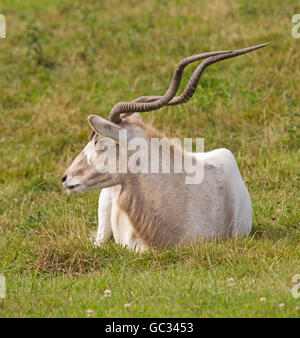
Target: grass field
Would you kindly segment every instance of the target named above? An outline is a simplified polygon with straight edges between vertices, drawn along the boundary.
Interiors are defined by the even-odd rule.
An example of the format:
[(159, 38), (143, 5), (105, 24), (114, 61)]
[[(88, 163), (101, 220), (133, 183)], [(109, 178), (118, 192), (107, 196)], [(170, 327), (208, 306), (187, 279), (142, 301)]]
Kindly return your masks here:
[[(6, 15), (7, 39), (0, 39), (0, 272), (6, 277), (7, 297), (0, 302), (0, 317), (120, 317), (300, 317), (300, 299), (293, 298), (291, 292), (293, 274), (300, 274), (299, 190), (297, 176), (299, 169), (299, 140), (296, 128), (299, 122), (300, 39), (294, 39), (291, 34), (293, 14), (300, 13), (300, 3), (294, 0), (164, 1), (141, 1), (1, 0), (0, 13)], [(174, 67), (185, 56), (207, 51), (241, 48), (270, 41), (270, 46), (262, 50), (214, 65), (206, 71), (194, 96), (188, 104), (143, 114), (144, 120), (171, 137), (205, 137), (205, 150), (228, 147), (234, 154), (251, 195), (254, 211), (254, 226), (249, 238), (219, 243), (204, 243), (191, 247), (140, 254), (131, 252), (111, 242), (100, 248), (93, 248), (89, 238), (97, 225), (97, 200), (99, 192), (67, 196), (61, 188), (60, 178), (72, 160), (86, 143), (90, 130), (86, 118), (91, 113), (106, 117), (115, 102), (129, 100), (142, 95), (160, 95), (167, 89)], [(184, 74), (183, 88), (196, 65), (191, 65)], [(111, 297), (103, 297), (106, 289), (111, 290)]]

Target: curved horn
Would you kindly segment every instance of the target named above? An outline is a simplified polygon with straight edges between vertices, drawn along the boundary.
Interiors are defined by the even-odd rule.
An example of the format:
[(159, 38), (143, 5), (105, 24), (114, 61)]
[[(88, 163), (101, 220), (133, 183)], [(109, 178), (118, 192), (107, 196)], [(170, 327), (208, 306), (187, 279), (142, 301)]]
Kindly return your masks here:
[(193, 62), (209, 57), (219, 55), (223, 55), (232, 51), (216, 51), (214, 52), (209, 52), (195, 55), (187, 57), (180, 61), (175, 70), (167, 92), (162, 96), (142, 96), (129, 102), (120, 102), (115, 105), (111, 111), (108, 119), (112, 122), (118, 123), (120, 120), (120, 114), (125, 113), (143, 112), (148, 111), (156, 110), (167, 104), (175, 95), (179, 87), (182, 76), (183, 71), (186, 66)]
[[(126, 113), (131, 114), (134, 112), (143, 112), (156, 110), (166, 105), (178, 105), (186, 102), (193, 96), (200, 78), (205, 68), (214, 63), (223, 60), (250, 52), (268, 45), (268, 43), (250, 47), (234, 51), (219, 52), (215, 52), (200, 54), (188, 57), (181, 61), (176, 68), (169, 87), (164, 96), (143, 96), (129, 102), (120, 102), (115, 105), (111, 111), (109, 116), (109, 120), (116, 123), (120, 122), (120, 113)], [(209, 57), (198, 66), (192, 75), (184, 91), (180, 96), (174, 97), (179, 87), (184, 68), (190, 63), (207, 57)]]
[(193, 95), (195, 91), (201, 76), (206, 67), (210, 65), (219, 61), (223, 60), (240, 55), (259, 49), (268, 45), (268, 43), (250, 47), (238, 50), (225, 54), (211, 57), (202, 62), (196, 69), (192, 75), (185, 89), (180, 96), (177, 96), (167, 103), (168, 106), (175, 105), (183, 104), (190, 100)]

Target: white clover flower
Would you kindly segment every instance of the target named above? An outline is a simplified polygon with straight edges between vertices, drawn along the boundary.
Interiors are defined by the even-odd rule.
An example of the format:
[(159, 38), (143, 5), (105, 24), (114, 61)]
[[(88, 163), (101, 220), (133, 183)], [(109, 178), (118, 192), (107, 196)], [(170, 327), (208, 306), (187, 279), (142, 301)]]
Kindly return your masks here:
[(93, 317), (94, 311), (90, 309), (88, 309), (89, 310), (86, 310), (88, 318), (89, 317)]
[(261, 297), (260, 300), (260, 302), (265, 302), (266, 300), (266, 298), (265, 297)]
[(228, 285), (229, 286), (234, 286), (235, 282), (234, 284), (234, 278), (231, 277), (227, 279)]
[(108, 290), (108, 289), (104, 291), (104, 297), (108, 298), (111, 297), (111, 290)]

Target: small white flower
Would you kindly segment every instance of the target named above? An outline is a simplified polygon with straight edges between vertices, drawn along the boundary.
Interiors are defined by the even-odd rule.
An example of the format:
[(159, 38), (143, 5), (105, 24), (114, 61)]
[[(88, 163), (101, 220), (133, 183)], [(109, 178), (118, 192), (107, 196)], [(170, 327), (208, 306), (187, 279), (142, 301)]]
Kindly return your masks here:
[(234, 286), (235, 282), (234, 284), (234, 278), (231, 277), (227, 279), (228, 285), (229, 286)]
[(108, 298), (111, 297), (111, 290), (108, 290), (108, 289), (104, 291), (104, 297)]
[(87, 312), (87, 316), (90, 317), (92, 317), (94, 312), (93, 310), (89, 309), (85, 312)]
[(124, 304), (125, 309), (126, 308), (128, 308), (132, 305), (129, 303), (128, 303)]
[(266, 298), (265, 297), (261, 297), (260, 300), (260, 302), (265, 302), (266, 300)]
[(282, 308), (280, 309), (284, 308), (285, 304), (284, 303), (280, 303), (279, 306), (279, 308)]

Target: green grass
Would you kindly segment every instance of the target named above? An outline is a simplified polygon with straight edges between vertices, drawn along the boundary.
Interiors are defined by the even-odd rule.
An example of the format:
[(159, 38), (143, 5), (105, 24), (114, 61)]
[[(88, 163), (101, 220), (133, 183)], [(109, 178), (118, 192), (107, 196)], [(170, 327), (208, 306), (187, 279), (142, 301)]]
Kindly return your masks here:
[[(88, 308), (93, 310), (93, 316), (108, 317), (164, 317), (300, 317), (300, 298), (294, 299), (290, 293), (292, 276), (300, 273), (299, 190), (297, 176), (299, 169), (299, 116), (300, 40), (293, 39), (291, 17), (300, 10), (295, 1), (260, 1), (232, 0), (224, 2), (212, 1), (69, 1), (3, 0), (0, 5), (0, 12), (7, 18), (7, 39), (0, 39), (0, 270), (7, 278), (7, 297), (0, 305), (0, 317), (86, 317)], [(143, 114), (145, 120), (172, 137), (205, 137), (205, 150), (227, 147), (233, 151), (251, 195), (254, 211), (254, 229), (248, 238), (220, 243), (205, 243), (186, 248), (140, 254), (131, 252), (111, 242), (100, 248), (93, 248), (89, 239), (97, 224), (97, 192), (68, 197), (60, 188), (60, 178), (72, 160), (83, 148), (90, 132), (87, 120), (89, 114), (107, 115), (115, 102), (129, 100), (142, 95), (158, 95), (164, 92), (176, 64), (182, 57), (206, 51), (240, 48), (270, 41), (270, 46), (262, 50), (214, 65), (206, 71), (192, 100), (185, 105)], [(183, 88), (196, 64), (184, 73)], [(111, 298), (104, 298), (105, 289), (111, 290)]]

